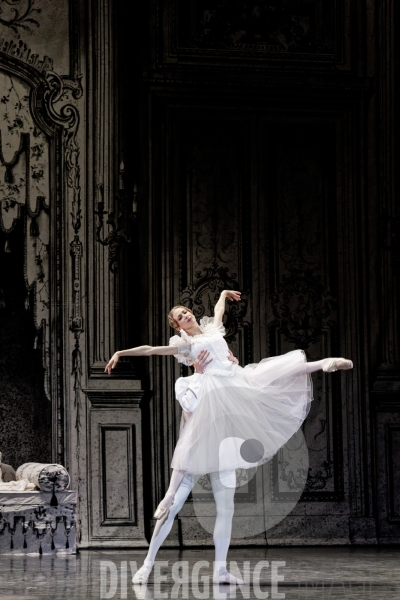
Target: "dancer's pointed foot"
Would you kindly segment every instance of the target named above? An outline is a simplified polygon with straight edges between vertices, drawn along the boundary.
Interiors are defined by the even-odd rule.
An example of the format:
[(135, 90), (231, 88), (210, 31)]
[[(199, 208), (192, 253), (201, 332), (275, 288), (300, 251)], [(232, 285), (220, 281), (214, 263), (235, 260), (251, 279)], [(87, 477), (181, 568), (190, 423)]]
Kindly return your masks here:
[(340, 357), (338, 358), (328, 358), (326, 359), (323, 367), (323, 371), (328, 372), (333, 372), (339, 370), (348, 370), (353, 368), (353, 363), (351, 360)]
[(143, 584), (147, 583), (147, 581), (151, 572), (153, 565), (151, 561), (147, 561), (145, 560), (143, 565), (135, 574), (132, 579), (132, 583), (135, 584)]
[(213, 583), (217, 584), (240, 585), (245, 584), (245, 581), (235, 576), (228, 572), (226, 568), (222, 569), (214, 570), (213, 577)]

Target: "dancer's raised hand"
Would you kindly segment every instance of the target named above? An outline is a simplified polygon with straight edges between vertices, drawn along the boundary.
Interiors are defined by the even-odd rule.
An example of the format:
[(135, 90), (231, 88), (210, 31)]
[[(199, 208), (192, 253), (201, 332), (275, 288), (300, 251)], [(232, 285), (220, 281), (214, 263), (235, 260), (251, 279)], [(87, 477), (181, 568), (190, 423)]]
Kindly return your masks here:
[(235, 301), (240, 301), (241, 297), (241, 292), (237, 291), (227, 290), (225, 290), (226, 297), (228, 300)]
[(105, 372), (106, 372), (109, 374), (111, 374), (111, 370), (114, 369), (114, 368), (118, 362), (119, 358), (118, 352), (116, 352), (112, 357), (108, 363), (105, 368)]
[(195, 360), (193, 364), (196, 373), (200, 373), (201, 374), (203, 373), (206, 366), (211, 363), (213, 359), (208, 359), (210, 352), (207, 350), (202, 350), (198, 355)]

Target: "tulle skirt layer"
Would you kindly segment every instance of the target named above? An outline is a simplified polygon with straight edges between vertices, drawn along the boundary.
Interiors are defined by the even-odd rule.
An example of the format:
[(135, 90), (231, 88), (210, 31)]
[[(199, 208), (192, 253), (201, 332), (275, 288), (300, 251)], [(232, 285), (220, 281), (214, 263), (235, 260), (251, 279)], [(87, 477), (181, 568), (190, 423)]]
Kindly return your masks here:
[(221, 472), (234, 469), (256, 467), (268, 461), (292, 436), (300, 427), (308, 413), (312, 399), (312, 379), (305, 369), (306, 357), (304, 351), (296, 350), (283, 355), (266, 359), (257, 364), (248, 365), (244, 368), (236, 366), (233, 376), (203, 374), (200, 402), (183, 430), (176, 447), (171, 466), (175, 469), (194, 474), (204, 474), (217, 471)]

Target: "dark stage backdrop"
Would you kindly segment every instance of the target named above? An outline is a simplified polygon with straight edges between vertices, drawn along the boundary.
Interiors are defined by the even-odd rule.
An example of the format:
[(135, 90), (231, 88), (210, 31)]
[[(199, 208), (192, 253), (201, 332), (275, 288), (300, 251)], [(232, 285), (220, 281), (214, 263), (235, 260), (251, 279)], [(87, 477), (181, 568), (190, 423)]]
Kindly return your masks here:
[[(15, 358), (23, 353), (28, 363), (20, 373), (1, 341), (1, 452), (15, 462), (48, 457), (66, 464), (79, 495), (80, 546), (145, 546), (151, 532), (153, 511), (166, 489), (181, 416), (174, 394), (175, 378), (188, 372), (171, 358), (123, 360), (110, 378), (103, 371), (114, 350), (141, 344), (166, 344), (172, 334), (165, 317), (175, 303), (189, 305), (198, 317), (211, 312), (222, 288), (241, 289), (242, 301), (226, 311), (227, 340), (242, 365), (299, 348), (312, 360), (328, 356), (345, 356), (354, 360), (353, 372), (313, 375), (314, 402), (303, 428), (309, 451), (310, 471), (294, 475), (273, 465), (278, 483), (274, 488), (258, 474), (241, 496), (252, 516), (272, 497), (277, 506), (304, 484), (303, 496), (291, 514), (272, 530), (245, 541), (250, 544), (343, 544), (398, 543), (400, 539), (400, 354), (398, 325), (400, 238), (396, 171), (398, 128), (398, 8), (394, 1), (357, 3), (344, 0), (279, 1), (154, 0), (136, 5), (134, 19), (123, 3), (106, 0), (58, 0), (57, 10), (43, 0), (40, 13), (8, 11), (0, 20), (0, 75), (5, 92), (1, 99), (1, 224), (0, 325)], [(191, 499), (187, 501), (166, 543), (187, 545), (212, 544), (212, 538), (198, 524)], [(11, 414), (3, 410), (11, 388), (15, 390)], [(209, 482), (204, 480), (201, 500), (209, 498)], [(20, 444), (11, 433), (23, 434)]]

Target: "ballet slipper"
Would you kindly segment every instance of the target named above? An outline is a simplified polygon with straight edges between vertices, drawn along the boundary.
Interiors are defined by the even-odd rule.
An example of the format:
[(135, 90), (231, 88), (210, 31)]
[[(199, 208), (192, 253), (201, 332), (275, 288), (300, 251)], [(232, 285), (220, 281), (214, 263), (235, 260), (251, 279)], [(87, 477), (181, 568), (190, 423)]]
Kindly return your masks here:
[(213, 583), (216, 584), (240, 585), (246, 584), (245, 583), (245, 581), (237, 577), (236, 577), (230, 573), (225, 569), (223, 572), (219, 571), (218, 573), (214, 572), (213, 579)]
[(137, 572), (135, 574), (132, 579), (132, 583), (135, 584), (143, 584), (147, 583), (147, 581), (151, 572), (153, 565), (153, 564), (147, 561), (144, 561), (144, 563), (141, 568), (139, 568)]
[(341, 357), (339, 358), (330, 358), (326, 359), (323, 369), (324, 372), (333, 372), (339, 370), (348, 370), (353, 368), (353, 362), (350, 360)]

